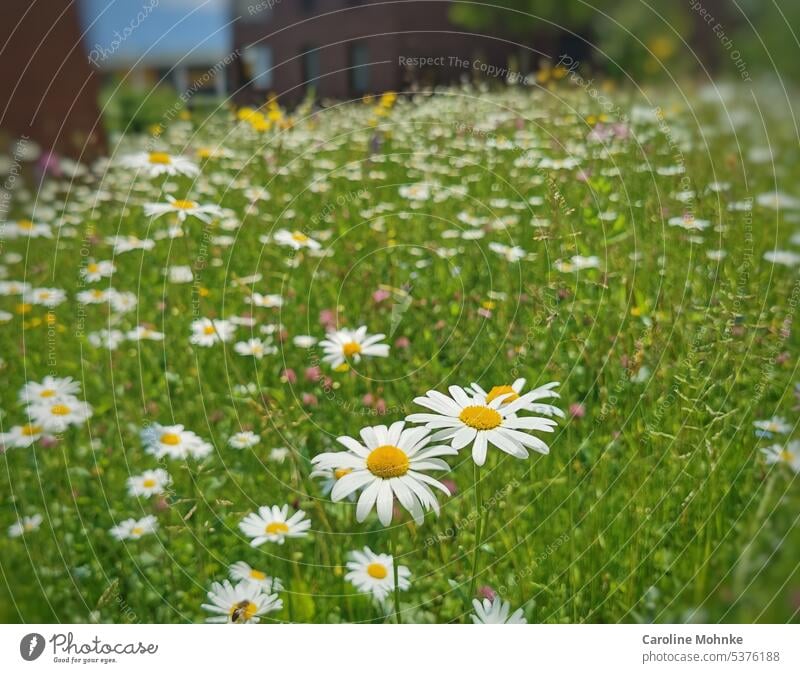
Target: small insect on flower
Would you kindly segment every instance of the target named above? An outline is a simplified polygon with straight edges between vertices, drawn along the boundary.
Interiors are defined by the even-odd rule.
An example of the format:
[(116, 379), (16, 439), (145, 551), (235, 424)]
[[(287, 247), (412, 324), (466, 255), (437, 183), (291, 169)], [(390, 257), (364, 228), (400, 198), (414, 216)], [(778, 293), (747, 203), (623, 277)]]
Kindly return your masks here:
[[(362, 551), (352, 551), (348, 555), (347, 567), (349, 571), (345, 577), (360, 592), (371, 595), (378, 602), (383, 603), (394, 590), (394, 558), (388, 554), (377, 554), (365, 546)], [(398, 589), (404, 591), (409, 590), (411, 573), (407, 566), (398, 566)]]
[(258, 584), (265, 593), (277, 592), (283, 590), (283, 585), (280, 579), (269, 576), (264, 572), (252, 567), (244, 561), (240, 561), (229, 565), (229, 571), (230, 579), (236, 582), (246, 581)]
[(238, 583), (234, 586), (227, 579), (222, 582), (214, 582), (207, 596), (210, 603), (200, 606), (205, 610), (216, 615), (205, 619), (210, 623), (235, 623), (242, 624), (259, 622), (261, 617), (269, 613), (281, 610), (283, 606), (281, 599), (274, 593), (265, 593), (259, 583), (244, 581)]
[(338, 441), (346, 447), (348, 451), (323, 453), (313, 458), (312, 463), (316, 469), (349, 470), (338, 479), (331, 492), (332, 500), (336, 503), (362, 488), (356, 510), (357, 521), (363, 522), (374, 506), (382, 524), (387, 527), (391, 523), (395, 498), (412, 516), (418, 524), (422, 524), (425, 511), (433, 510), (438, 516), (439, 506), (431, 486), (450, 496), (446, 486), (424, 472), (429, 471), (448, 471), (450, 466), (440, 457), (458, 454), (454, 448), (441, 445), (428, 446), (431, 440), (429, 430), (425, 427), (405, 429), (405, 422), (399, 421), (388, 427), (383, 425), (361, 429), (362, 442), (347, 436), (338, 437)]
[(528, 448), (543, 454), (549, 453), (549, 447), (540, 439), (532, 435), (530, 431), (554, 432), (555, 420), (537, 416), (518, 417), (515, 413), (525, 410), (526, 406), (538, 399), (552, 396), (550, 384), (520, 396), (510, 402), (505, 401), (516, 392), (505, 392), (488, 401), (489, 396), (476, 393), (471, 397), (463, 388), (454, 385), (449, 387), (450, 397), (436, 391), (429, 391), (425, 396), (415, 398), (414, 402), (429, 409), (436, 413), (416, 413), (407, 417), (407, 421), (426, 424), (427, 428), (438, 431), (432, 436), (434, 441), (444, 440), (451, 443), (454, 449), (459, 450), (472, 443), (472, 456), (475, 463), (481, 467), (486, 461), (488, 444), (492, 444), (504, 452), (521, 459), (528, 457)]
[(389, 357), (389, 344), (378, 343), (386, 336), (383, 334), (368, 335), (366, 326), (362, 326), (355, 330), (346, 329), (330, 332), (326, 335), (326, 339), (319, 342), (324, 351), (323, 361), (327, 362), (335, 369), (349, 361), (359, 362), (362, 356), (379, 357)]
[(152, 515), (148, 515), (138, 520), (131, 518), (125, 520), (110, 529), (111, 535), (118, 540), (139, 539), (145, 535), (155, 533), (158, 527), (156, 517)]
[(289, 517), (289, 505), (281, 506), (263, 506), (259, 508), (257, 513), (250, 513), (240, 522), (239, 527), (244, 534), (251, 538), (251, 546), (256, 547), (268, 542), (274, 542), (278, 544), (283, 544), (286, 538), (299, 538), (307, 536), (312, 522), (306, 518), (305, 512), (299, 510)]
[(134, 497), (139, 496), (149, 497), (153, 495), (158, 495), (164, 492), (165, 488), (171, 483), (171, 476), (164, 470), (159, 468), (152, 470), (147, 470), (140, 475), (129, 477), (126, 482), (129, 495)]
[(509, 615), (510, 608), (510, 604), (501, 600), (499, 597), (495, 597), (493, 601), (485, 598), (482, 602), (474, 598), (472, 603), (475, 612), (470, 616), (474, 624), (526, 624), (527, 620), (523, 617), (523, 612), (521, 608)]
[(40, 527), (43, 520), (43, 516), (37, 513), (31, 516), (24, 516), (9, 527), (8, 532), (9, 537), (15, 538), (31, 532), (37, 531)]
[(141, 152), (122, 157), (119, 162), (121, 166), (137, 170), (150, 177), (156, 177), (162, 175), (196, 175), (200, 172), (197, 165), (185, 157), (173, 155), (166, 152)]

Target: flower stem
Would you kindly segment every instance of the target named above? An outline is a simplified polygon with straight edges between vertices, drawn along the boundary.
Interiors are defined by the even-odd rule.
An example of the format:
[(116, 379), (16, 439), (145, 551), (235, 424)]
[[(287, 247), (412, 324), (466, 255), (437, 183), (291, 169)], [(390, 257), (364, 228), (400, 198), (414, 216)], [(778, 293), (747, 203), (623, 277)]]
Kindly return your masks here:
[(480, 547), (482, 543), (483, 527), (483, 518), (482, 514), (483, 506), (482, 497), (480, 489), (480, 481), (477, 464), (473, 464), (474, 494), (475, 498), (476, 518), (476, 534), (469, 590), (467, 597), (467, 611), (471, 610), (471, 602), (475, 595), (475, 588), (478, 572), (478, 560)]
[(399, 586), (398, 575), (398, 569), (399, 563), (396, 551), (397, 550), (396, 537), (399, 526), (390, 532), (389, 536), (390, 540), (390, 553), (392, 557), (393, 577), (394, 586), (393, 589), (393, 595), (395, 619), (397, 624), (401, 624), (400, 611)]

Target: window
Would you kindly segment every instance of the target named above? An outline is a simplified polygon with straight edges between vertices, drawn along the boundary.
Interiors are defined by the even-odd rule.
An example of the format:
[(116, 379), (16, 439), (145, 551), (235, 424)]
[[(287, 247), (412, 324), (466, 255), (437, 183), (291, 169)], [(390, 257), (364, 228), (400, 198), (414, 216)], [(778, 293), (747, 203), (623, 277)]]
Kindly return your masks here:
[(370, 87), (369, 54), (367, 46), (363, 43), (352, 43), (349, 47), (349, 69), (350, 89), (352, 95), (361, 95), (368, 92)]
[(273, 79), (272, 66), (273, 68), (273, 57), (271, 47), (264, 45), (252, 45), (245, 48), (242, 53), (242, 60), (245, 78), (249, 81), (254, 89), (261, 90), (269, 89), (272, 85)]
[(312, 47), (308, 47), (303, 50), (301, 58), (302, 64), (302, 71), (303, 83), (307, 86), (316, 86), (316, 80), (320, 75), (321, 71), (320, 60), (320, 52), (318, 48)]

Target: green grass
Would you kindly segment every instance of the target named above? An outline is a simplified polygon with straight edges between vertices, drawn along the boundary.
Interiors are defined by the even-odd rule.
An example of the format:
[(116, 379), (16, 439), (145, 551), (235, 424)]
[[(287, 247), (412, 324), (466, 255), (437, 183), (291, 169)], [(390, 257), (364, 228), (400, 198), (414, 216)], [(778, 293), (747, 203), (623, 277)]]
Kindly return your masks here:
[[(169, 151), (224, 146), (231, 156), (204, 160), (200, 178), (134, 179), (126, 168), (97, 169), (95, 181), (61, 179), (15, 199), (10, 215), (55, 222), (63, 209), (67, 223), (59, 238), (3, 241), (3, 251), (21, 253), (22, 262), (6, 263), (8, 278), (67, 290), (70, 299), (52, 310), (56, 324), (48, 329), (43, 306), (17, 315), (18, 297), (0, 296), (0, 308), (15, 316), (0, 327), (2, 431), (26, 421), (17, 390), (49, 374), (75, 377), (95, 411), (87, 426), (65, 432), (54, 446), (10, 449), (0, 456), (0, 524), (7, 528), (22, 514), (42, 513), (42, 529), (19, 538), (0, 537), (0, 617), (5, 621), (202, 621), (206, 590), (238, 559), (281, 577), (286, 587), (278, 620), (333, 622), (385, 619), (369, 598), (357, 594), (342, 575), (346, 552), (366, 546), (388, 553), (390, 537), (374, 516), (357, 525), (352, 505), (331, 503), (309, 477), (310, 458), (367, 425), (403, 419), (425, 391), (478, 382), (486, 388), (526, 376), (529, 385), (561, 380), (561, 408), (580, 404), (585, 413), (561, 422), (548, 454), (517, 461), (493, 448), (479, 473), (486, 511), (477, 586), (491, 586), (532, 622), (796, 621), (799, 603), (797, 482), (788, 466), (767, 467), (759, 450), (777, 441), (755, 437), (752, 421), (778, 414), (796, 426), (797, 335), (792, 328), (798, 288), (797, 270), (763, 261), (765, 251), (788, 248), (798, 211), (768, 209), (755, 201), (751, 213), (726, 206), (776, 190), (771, 164), (751, 162), (747, 153), (768, 143), (756, 134), (762, 120), (745, 91), (722, 105), (610, 93), (613, 111), (566, 83), (555, 91), (479, 93), (455, 89), (412, 100), (402, 95), (383, 118), (361, 103), (295, 115), (293, 128), (259, 134), (225, 114), (203, 123), (174, 123), (164, 135)], [(411, 589), (401, 595), (404, 622), (465, 621), (477, 525), (470, 451), (449, 460), (458, 492), (419, 528), (404, 515), (397, 531), (399, 561), (413, 572)], [(162, 188), (177, 197), (222, 205), (243, 225), (233, 232), (189, 218), (183, 238), (159, 240), (152, 251), (116, 255), (113, 288), (138, 294), (136, 310), (110, 319), (122, 332), (147, 322), (166, 334), (164, 342), (125, 342), (112, 352), (91, 346), (84, 335), (109, 326), (105, 306), (76, 304), (85, 258), (112, 259), (105, 237), (119, 232), (144, 237), (166, 228), (170, 218), (148, 221), (141, 204), (164, 201)], [(154, 512), (154, 501), (128, 497), (124, 480), (160, 463), (144, 452), (137, 433), (150, 422), (180, 423), (216, 445), (214, 455), (200, 463), (161, 462), (174, 478), (154, 536), (118, 543), (108, 533), (114, 522)], [(324, 335), (320, 311), (335, 311), (340, 325), (390, 332), (393, 299), (376, 304), (371, 296), (381, 285), (409, 288), (413, 300), (390, 338), (390, 358), (362, 360), (350, 374), (323, 369), (331, 388), (303, 377), (322, 353), (293, 346), (296, 334)], [(201, 349), (188, 343), (192, 319), (248, 314), (247, 289), (231, 282), (258, 272), (264, 276), (252, 289), (285, 297), (283, 309), (252, 309), (260, 324), (283, 323), (286, 335), (277, 354), (258, 361), (235, 354), (232, 343)], [(260, 505), (295, 503), (312, 518), (312, 537), (251, 549), (237, 522)], [(780, 191), (792, 194), (798, 178), (795, 129), (776, 109), (766, 109), (766, 133), (775, 152)], [(633, 105), (662, 107), (664, 120), (631, 121), (634, 136), (614, 142), (610, 153), (587, 139), (589, 115), (629, 116)], [(316, 258), (258, 239), (277, 228), (298, 229), (320, 239), (330, 255)], [(474, 229), (456, 218), (463, 212), (491, 223), (510, 214), (518, 219), (476, 241), (441, 237), (448, 229)], [(577, 255), (598, 255), (601, 268), (561, 273), (554, 263)], [(698, 234), (666, 223), (689, 208), (712, 226)], [(168, 284), (161, 269), (178, 263), (195, 267), (195, 284)], [(490, 241), (521, 246), (531, 257), (511, 264), (488, 248)], [(253, 450), (235, 451), (226, 440), (242, 427), (263, 437)], [(434, 181), (430, 199), (412, 203), (398, 194), (402, 185)], [(735, 134), (724, 122), (726, 110), (748, 110), (755, 122)], [(272, 196), (244, 215), (251, 187), (265, 187)], [(546, 168), (541, 158), (579, 157), (578, 167)], [(389, 408), (381, 418), (362, 402), (368, 394)], [(282, 464), (268, 459), (271, 448), (293, 449)], [(261, 392), (241, 397), (232, 387), (253, 382)], [(687, 187), (697, 193), (687, 206), (674, 196)], [(662, 175), (657, 168), (685, 166), (685, 175)], [(236, 238), (229, 247), (209, 239), (222, 233)], [(714, 181), (730, 182), (726, 192), (708, 192)], [(716, 248), (728, 253), (720, 263), (706, 257)], [(149, 142), (130, 136), (125, 151)], [(304, 392), (317, 396), (317, 406), (301, 403)], [(287, 367), (297, 373), (297, 383), (281, 377)], [(249, 337), (249, 328), (238, 327), (236, 341)]]

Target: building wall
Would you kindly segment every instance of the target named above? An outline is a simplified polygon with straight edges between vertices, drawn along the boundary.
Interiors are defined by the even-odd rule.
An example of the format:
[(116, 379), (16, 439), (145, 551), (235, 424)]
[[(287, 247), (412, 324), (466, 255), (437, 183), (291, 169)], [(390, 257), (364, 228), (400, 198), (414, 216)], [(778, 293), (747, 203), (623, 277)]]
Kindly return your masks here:
[(0, 7), (0, 77), (4, 94), (0, 100), (0, 126), (6, 138), (27, 136), (47, 150), (53, 149), (58, 153), (78, 158), (90, 159), (105, 152), (105, 141), (99, 117), (98, 97), (99, 79), (90, 66), (81, 37), (81, 32), (75, 3), (64, 3), (51, 0), (1, 0)]

